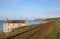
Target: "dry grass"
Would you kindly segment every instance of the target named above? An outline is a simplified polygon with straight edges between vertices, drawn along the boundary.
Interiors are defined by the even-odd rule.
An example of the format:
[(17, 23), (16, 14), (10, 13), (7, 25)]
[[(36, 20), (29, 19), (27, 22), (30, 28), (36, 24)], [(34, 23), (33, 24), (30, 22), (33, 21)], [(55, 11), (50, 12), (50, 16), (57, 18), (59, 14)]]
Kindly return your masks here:
[[(14, 31), (10, 32), (11, 33), (6, 36), (5, 35), (1, 36), (0, 35), (0, 39), (5, 37), (5, 38), (14, 36), (15, 35), (19, 33), (21, 33), (34, 28), (37, 28), (37, 29), (32, 30), (22, 34), (18, 36), (18, 38), (17, 37), (16, 35), (15, 39), (19, 39), (21, 38), (21, 39), (25, 38), (30, 35), (34, 33), (38, 30), (40, 29), (38, 28), (36, 27), (45, 26), (43, 25), (51, 26), (46, 30), (48, 31), (44, 32), (43, 36), (38, 39), (60, 39), (60, 19), (59, 18), (57, 19), (53, 18), (55, 19), (49, 19), (47, 20), (54, 21), (51, 25), (49, 24), (50, 25), (46, 25), (49, 23), (44, 24), (32, 25), (23, 27), (15, 28)], [(13, 38), (12, 37), (12, 39), (13, 39)]]

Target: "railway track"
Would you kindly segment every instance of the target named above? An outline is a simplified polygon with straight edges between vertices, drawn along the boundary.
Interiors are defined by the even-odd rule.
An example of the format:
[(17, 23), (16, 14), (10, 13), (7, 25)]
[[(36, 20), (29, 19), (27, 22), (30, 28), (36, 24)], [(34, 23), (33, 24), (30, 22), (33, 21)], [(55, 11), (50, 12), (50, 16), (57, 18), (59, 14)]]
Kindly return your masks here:
[[(7, 39), (15, 39), (19, 38), (20, 39), (32, 39), (30, 38), (35, 39), (37, 39), (37, 36), (40, 35), (46, 31), (50, 26), (47, 25), (50, 25), (54, 22), (49, 22), (51, 23), (46, 23), (46, 25), (41, 26), (37, 26), (37, 27), (26, 31), (13, 36), (6, 38)], [(40, 34), (39, 35), (39, 33), (40, 33)], [(17, 37), (17, 38), (16, 38), (16, 37)]]
[[(46, 26), (48, 25), (45, 26), (41, 28), (40, 27), (40, 31), (39, 29), (36, 33), (32, 34), (26, 38), (25, 39), (39, 39), (40, 38), (40, 35), (41, 37), (43, 33), (45, 33), (50, 26)], [(38, 38), (38, 37), (39, 37), (39, 38)]]
[(6, 38), (7, 39), (8, 39), (18, 36), (30, 31), (37, 30), (35, 29), (40, 27), (39, 25), (38, 27), (25, 31), (21, 33), (19, 33), (13, 36)]

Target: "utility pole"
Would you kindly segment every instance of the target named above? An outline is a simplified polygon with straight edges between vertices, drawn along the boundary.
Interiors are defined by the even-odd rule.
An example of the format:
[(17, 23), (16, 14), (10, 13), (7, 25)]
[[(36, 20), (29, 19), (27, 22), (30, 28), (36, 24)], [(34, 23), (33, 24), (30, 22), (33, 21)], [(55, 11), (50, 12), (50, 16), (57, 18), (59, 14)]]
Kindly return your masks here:
[(22, 21), (23, 17), (22, 19), (22, 14), (20, 14), (20, 18)]

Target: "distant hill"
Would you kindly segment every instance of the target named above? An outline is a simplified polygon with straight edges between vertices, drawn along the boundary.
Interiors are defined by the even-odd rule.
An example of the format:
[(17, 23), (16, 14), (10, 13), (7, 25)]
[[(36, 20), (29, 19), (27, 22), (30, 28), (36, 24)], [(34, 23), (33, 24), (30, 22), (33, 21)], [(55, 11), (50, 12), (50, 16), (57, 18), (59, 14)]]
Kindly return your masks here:
[(37, 18), (33, 20), (37, 21), (41, 21), (46, 20), (41, 18)]

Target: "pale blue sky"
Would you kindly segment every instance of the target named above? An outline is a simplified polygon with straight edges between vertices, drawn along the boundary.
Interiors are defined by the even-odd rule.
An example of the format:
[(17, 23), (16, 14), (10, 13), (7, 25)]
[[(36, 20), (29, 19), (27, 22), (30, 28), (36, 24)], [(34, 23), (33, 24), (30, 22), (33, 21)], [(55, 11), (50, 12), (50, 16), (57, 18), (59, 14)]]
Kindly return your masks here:
[(6, 19), (3, 17), (6, 17), (10, 19), (20, 19), (21, 16), (19, 15), (22, 15), (22, 18), (26, 18), (30, 19), (37, 18), (41, 18), (54, 17), (60, 17), (60, 0), (0, 0), (0, 19)]

